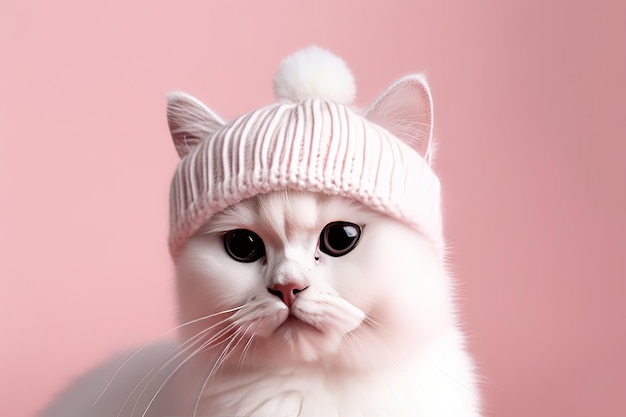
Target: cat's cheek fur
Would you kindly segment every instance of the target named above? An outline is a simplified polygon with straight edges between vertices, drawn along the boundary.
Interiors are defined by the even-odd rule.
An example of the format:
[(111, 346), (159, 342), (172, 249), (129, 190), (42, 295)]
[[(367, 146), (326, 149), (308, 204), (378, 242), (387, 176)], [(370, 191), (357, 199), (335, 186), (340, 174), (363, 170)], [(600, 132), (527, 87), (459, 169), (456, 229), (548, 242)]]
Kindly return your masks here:
[[(196, 335), (210, 323), (218, 323), (228, 316), (221, 313), (245, 304), (251, 296), (251, 288), (254, 287), (251, 277), (259, 266), (254, 264), (247, 264), (234, 261), (227, 256), (224, 250), (222, 241), (215, 236), (202, 236), (191, 239), (176, 264), (178, 304), (179, 308), (178, 312), (179, 320), (182, 326), (180, 331), (184, 338), (188, 339)], [(216, 315), (211, 319), (187, 325), (188, 323), (209, 315)]]
[[(345, 292), (345, 298), (363, 310), (385, 331), (387, 340), (394, 343), (382, 344), (413, 356), (416, 349), (425, 345), (441, 331), (453, 325), (454, 321), (452, 310), (452, 286), (441, 255), (435, 245), (415, 231), (407, 228), (395, 221), (388, 219), (367, 226), (361, 243), (355, 252), (354, 262), (361, 270), (359, 275), (362, 279), (359, 283), (352, 281), (349, 285), (354, 285), (353, 292)], [(342, 292), (347, 291), (346, 284), (341, 282)]]

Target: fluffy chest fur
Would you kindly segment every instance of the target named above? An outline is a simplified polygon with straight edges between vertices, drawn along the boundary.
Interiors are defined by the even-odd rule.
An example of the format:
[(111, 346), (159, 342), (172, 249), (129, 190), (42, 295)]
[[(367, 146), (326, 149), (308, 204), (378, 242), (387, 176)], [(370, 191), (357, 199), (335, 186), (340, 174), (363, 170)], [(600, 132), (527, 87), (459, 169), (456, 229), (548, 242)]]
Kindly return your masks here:
[(429, 416), (436, 417), (477, 416), (475, 387), (471, 383), (472, 376), (460, 370), (469, 366), (467, 359), (458, 349), (458, 335), (448, 334), (433, 351), (434, 355), (412, 364), (405, 363), (399, 366), (367, 372), (344, 372), (313, 367), (287, 370), (246, 374), (225, 374), (216, 378), (214, 388), (205, 391), (199, 404), (198, 415), (215, 416), (223, 415), (304, 417), (319, 416), (363, 417), (368, 416)]

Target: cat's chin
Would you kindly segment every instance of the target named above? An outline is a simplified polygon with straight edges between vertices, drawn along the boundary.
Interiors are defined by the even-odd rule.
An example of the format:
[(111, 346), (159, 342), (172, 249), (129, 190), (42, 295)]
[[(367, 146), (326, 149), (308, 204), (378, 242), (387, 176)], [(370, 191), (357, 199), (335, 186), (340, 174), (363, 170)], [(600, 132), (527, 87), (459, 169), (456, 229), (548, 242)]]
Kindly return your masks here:
[(319, 360), (321, 356), (330, 355), (336, 352), (344, 335), (334, 331), (322, 331), (314, 326), (290, 314), (284, 322), (279, 326), (275, 330), (270, 337), (266, 340), (269, 346), (276, 345), (275, 349), (281, 352), (277, 357), (281, 360), (292, 362), (313, 362)]
[(310, 324), (298, 318), (290, 313), (283, 323), (279, 325), (273, 333), (275, 335), (288, 335), (285, 337), (291, 337), (295, 333), (312, 329), (321, 335), (321, 331)]
[(294, 360), (299, 360), (305, 362), (313, 362), (319, 360), (321, 356), (332, 354), (337, 351), (343, 336), (337, 332), (329, 331), (323, 332), (314, 326), (299, 319), (291, 314), (276, 330), (272, 336), (273, 339), (284, 346), (287, 346)]

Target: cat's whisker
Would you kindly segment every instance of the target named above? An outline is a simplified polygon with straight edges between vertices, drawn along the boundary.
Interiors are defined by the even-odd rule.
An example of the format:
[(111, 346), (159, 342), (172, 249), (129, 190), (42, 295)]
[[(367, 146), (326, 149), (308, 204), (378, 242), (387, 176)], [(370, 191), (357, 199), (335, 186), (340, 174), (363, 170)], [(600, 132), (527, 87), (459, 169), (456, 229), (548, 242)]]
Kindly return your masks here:
[[(281, 391), (277, 394), (282, 396), (293, 395), (297, 395), (299, 398), (297, 411), (294, 409), (289, 410), (285, 410), (285, 414), (277, 415), (271, 417), (289, 417), (293, 415), (295, 417), (300, 417), (303, 410), (303, 406), (304, 398), (301, 391), (296, 390), (289, 389)], [(254, 408), (247, 410), (246, 415), (255, 416), (264, 408), (266, 404), (273, 400), (269, 398), (257, 404)]]
[[(135, 393), (147, 378), (151, 375), (155, 376), (156, 365), (140, 380), (130, 392), (120, 407), (116, 417), (120, 417), (121, 414), (124, 410), (130, 399)], [(138, 402), (142, 395), (144, 391), (142, 390), (137, 399), (132, 409), (131, 413), (131, 417), (133, 416)]]
[[(205, 343), (201, 341), (202, 337), (216, 327), (225, 323), (231, 318), (228, 317), (199, 332), (181, 343), (167, 361), (162, 362), (157, 371), (157, 366), (154, 367), (137, 383), (124, 402), (121, 408), (119, 415), (135, 392), (151, 374), (152, 376), (147, 382), (138, 397), (133, 408), (133, 415), (139, 401), (151, 383), (157, 376), (160, 372), (199, 342)], [(192, 322), (197, 322), (211, 318), (224, 313), (224, 312), (207, 316), (185, 323), (185, 324), (189, 324)], [(241, 308), (233, 309), (235, 311)], [(194, 352), (191, 356), (195, 356)], [(202, 350), (204, 346), (199, 349)]]
[(151, 374), (152, 376), (147, 382), (141, 392), (140, 392), (131, 412), (131, 416), (134, 415), (137, 406), (140, 400), (149, 386), (161, 371), (191, 348), (200, 341), (203, 335), (210, 331), (213, 326), (211, 326), (184, 341), (174, 352), (175, 354), (171, 355), (167, 361), (162, 361), (157, 370), (157, 366), (154, 367), (137, 383), (124, 402), (121, 408), (122, 411), (129, 400), (136, 391)]
[(189, 338), (177, 347), (173, 355), (171, 355), (167, 361), (162, 361), (158, 366), (156, 365), (148, 372), (142, 378), (129, 393), (119, 409), (121, 410), (117, 413), (117, 417), (119, 417), (131, 398), (139, 388), (143, 385), (147, 378), (151, 377), (144, 386), (135, 402), (131, 416), (133, 415), (138, 403), (149, 386), (150, 384), (157, 376), (161, 371), (186, 351), (191, 348), (194, 344), (198, 342), (205, 333), (212, 329), (208, 328)]
[(345, 335), (346, 340), (353, 346), (357, 346), (365, 355), (363, 356), (366, 358), (370, 358), (375, 355), (368, 354), (372, 350), (362, 343), (362, 338), (358, 337), (359, 334), (364, 334), (369, 336), (370, 335), (369, 331), (361, 326), (353, 331), (346, 334)]
[(415, 378), (417, 379), (415, 381), (418, 387), (419, 388), (424, 392), (426, 396), (432, 399), (436, 398), (433, 395), (426, 387), (419, 378)]
[(220, 311), (212, 314), (201, 317), (188, 321), (177, 326), (169, 331), (181, 329), (180, 328), (206, 320), (212, 318), (225, 314), (231, 313), (235, 313), (240, 310), (244, 308), (246, 304), (225, 310)]
[[(239, 326), (235, 323), (231, 323), (212, 336), (207, 340), (203, 342), (202, 349), (213, 348), (222, 344), (226, 343), (233, 335), (225, 336), (234, 328)], [(211, 344), (218, 339), (219, 343)]]
[(230, 340), (226, 347), (224, 348), (217, 359), (213, 368), (211, 374), (222, 366), (225, 361), (239, 344), (245, 335), (245, 329), (239, 328), (230, 338)]
[(473, 369), (473, 372), (480, 377), (491, 384), (495, 387), (498, 388), (498, 385), (492, 380), (482, 373), (476, 369)]
[(245, 305), (240, 306), (225, 310), (219, 312), (194, 319), (176, 326), (164, 332), (157, 337), (146, 343), (137, 350), (119, 366), (101, 392), (93, 402), (92, 406), (98, 403), (98, 402), (106, 392), (123, 368), (134, 358), (151, 345), (152, 345), (167, 335), (189, 325), (193, 324), (224, 314), (233, 313), (243, 308)]
[(462, 388), (472, 394), (475, 395), (476, 393), (464, 384), (460, 382), (457, 378), (455, 378), (445, 371), (431, 360), (432, 359), (427, 359), (430, 364), (443, 374)]
[[(237, 367), (240, 372), (242, 370), (246, 355), (251, 345), (255, 338), (255, 334), (250, 334), (248, 340), (244, 346), (244, 347)], [(253, 327), (255, 323), (253, 322), (246, 328), (244, 334), (247, 335), (249, 334), (249, 330)]]
[[(377, 321), (369, 314), (364, 320), (365, 325), (366, 324), (376, 329), (370, 329), (366, 326), (359, 326), (356, 331), (367, 336), (366, 340), (369, 342), (377, 336), (372, 334), (372, 330), (383, 333), (377, 337), (381, 337), (385, 338), (392, 335), (390, 331)], [(382, 349), (385, 354), (383, 355), (396, 369), (402, 370), (403, 366), (400, 362), (395, 359), (396, 355), (391, 350), (389, 346), (377, 344), (375, 349), (380, 350)], [(369, 349), (361, 343), (361, 340), (357, 340), (362, 349), (366, 351), (370, 351), (373, 349)], [(379, 355), (372, 355), (376, 358)], [(367, 354), (368, 358), (372, 356)]]
[(384, 327), (380, 324), (369, 315), (367, 315), (364, 320), (364, 322), (378, 328), (382, 328)]
[(145, 417), (149, 409), (156, 399), (163, 388), (169, 381), (174, 374), (182, 367), (204, 349), (203, 344), (193, 352), (179, 364), (176, 367), (164, 380), (159, 387), (148, 403), (144, 412), (141, 417)]
[[(229, 337), (230, 340), (226, 347), (224, 348), (215, 362), (211, 370), (205, 379), (201, 389), (198, 398), (194, 407), (193, 417), (196, 417), (199, 405), (202, 398), (202, 394), (205, 390), (210, 380), (214, 374), (222, 365), (235, 348), (237, 347), (246, 334), (246, 330), (239, 328)], [(235, 340), (237, 340), (233, 347), (232, 345)]]
[[(404, 368), (402, 363), (396, 360), (396, 356), (387, 345), (382, 345), (378, 344), (374, 347), (369, 347), (362, 342), (362, 338), (357, 338), (356, 335), (366, 335), (366, 339), (369, 343), (374, 336), (370, 330), (363, 326), (359, 326), (358, 328), (346, 335), (350, 337), (351, 342), (358, 345), (366, 354), (365, 356), (373, 366), (378, 366), (379, 362), (376, 358), (384, 357), (389, 364), (394, 366), (397, 369), (402, 372)], [(383, 326), (377, 323), (372, 319), (377, 328), (384, 329)], [(374, 350), (379, 352), (376, 354), (370, 354)]]

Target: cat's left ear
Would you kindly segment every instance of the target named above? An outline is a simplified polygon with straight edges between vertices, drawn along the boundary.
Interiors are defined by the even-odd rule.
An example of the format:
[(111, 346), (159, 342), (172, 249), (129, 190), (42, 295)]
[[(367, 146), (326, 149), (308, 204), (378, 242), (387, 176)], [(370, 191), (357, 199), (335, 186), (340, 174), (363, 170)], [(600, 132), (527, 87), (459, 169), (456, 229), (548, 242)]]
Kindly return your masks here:
[(170, 132), (177, 152), (181, 158), (183, 157), (199, 144), (202, 140), (210, 136), (225, 124), (223, 120), (201, 102), (195, 98), (185, 93), (176, 92), (167, 94), (167, 118)]
[(401, 78), (389, 87), (373, 104), (364, 114), (367, 119), (380, 125), (413, 148), (430, 164), (432, 151), (431, 147), (433, 124), (432, 97), (427, 83), (424, 77), (418, 73)]

